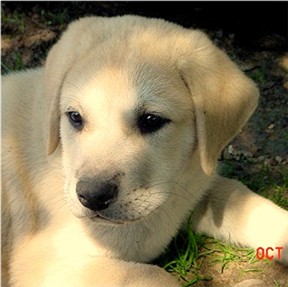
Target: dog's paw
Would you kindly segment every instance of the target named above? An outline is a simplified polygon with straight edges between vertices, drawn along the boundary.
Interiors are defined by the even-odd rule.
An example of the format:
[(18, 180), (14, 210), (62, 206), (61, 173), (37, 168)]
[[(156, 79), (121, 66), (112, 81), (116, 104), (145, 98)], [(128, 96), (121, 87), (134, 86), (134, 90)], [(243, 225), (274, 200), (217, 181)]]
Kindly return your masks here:
[(236, 285), (231, 286), (233, 287), (268, 287), (266, 283), (264, 281), (255, 279), (248, 279), (250, 280), (245, 280), (236, 284)]
[(125, 287), (131, 286), (132, 287), (178, 287), (182, 286), (177, 279), (163, 269), (157, 266), (149, 265), (142, 265), (142, 270), (141, 274), (138, 273), (139, 276), (136, 275), (134, 278), (130, 277), (126, 282)]

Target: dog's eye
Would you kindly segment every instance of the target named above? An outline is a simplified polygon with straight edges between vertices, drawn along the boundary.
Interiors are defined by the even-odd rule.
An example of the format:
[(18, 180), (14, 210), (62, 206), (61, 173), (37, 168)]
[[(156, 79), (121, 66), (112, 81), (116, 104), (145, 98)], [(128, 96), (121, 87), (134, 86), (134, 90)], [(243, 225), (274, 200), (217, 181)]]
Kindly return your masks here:
[(170, 122), (170, 120), (162, 117), (158, 115), (147, 113), (148, 114), (144, 114), (138, 118), (138, 120), (137, 124), (141, 134), (146, 134), (155, 132), (160, 129), (166, 124)]
[(72, 126), (78, 129), (81, 129), (83, 126), (83, 121), (82, 117), (79, 112), (73, 111), (69, 111), (71, 112), (67, 112), (67, 115), (71, 124), (72, 124)]

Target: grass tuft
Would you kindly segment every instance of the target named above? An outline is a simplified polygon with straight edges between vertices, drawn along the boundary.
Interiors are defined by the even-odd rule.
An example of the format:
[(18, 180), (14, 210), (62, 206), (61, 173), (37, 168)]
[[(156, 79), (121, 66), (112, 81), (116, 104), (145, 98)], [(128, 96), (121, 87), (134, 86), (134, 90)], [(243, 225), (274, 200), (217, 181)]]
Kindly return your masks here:
[(210, 251), (200, 252), (205, 243), (205, 241), (208, 237), (206, 235), (196, 234), (192, 231), (190, 221), (186, 227), (179, 233), (168, 248), (165, 254), (164, 254), (157, 260), (156, 264), (160, 265), (169, 272), (173, 274), (177, 277), (182, 280), (185, 287), (191, 286), (200, 281), (205, 281), (212, 280), (212, 276), (204, 276), (200, 273), (201, 267), (201, 258), (210, 254)]

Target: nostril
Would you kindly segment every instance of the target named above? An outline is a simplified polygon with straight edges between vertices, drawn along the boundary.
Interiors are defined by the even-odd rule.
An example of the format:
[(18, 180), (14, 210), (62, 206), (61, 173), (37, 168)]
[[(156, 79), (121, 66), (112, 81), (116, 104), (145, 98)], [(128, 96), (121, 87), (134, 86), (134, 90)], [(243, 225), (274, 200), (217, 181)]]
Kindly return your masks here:
[(115, 182), (107, 181), (100, 181), (82, 180), (77, 183), (76, 190), (77, 195), (79, 200), (82, 205), (92, 210), (97, 211), (103, 210), (108, 208), (115, 200), (117, 196), (118, 192), (118, 187)]
[(88, 205), (88, 201), (85, 197), (84, 195), (80, 194), (78, 194), (78, 198), (79, 200), (82, 204), (83, 205), (85, 206)]
[(94, 205), (95, 209), (93, 210), (103, 210), (109, 207), (112, 202), (113, 202), (114, 198), (115, 197), (110, 195), (112, 194), (105, 194), (105, 195), (97, 197), (96, 198), (96, 202), (95, 200)]

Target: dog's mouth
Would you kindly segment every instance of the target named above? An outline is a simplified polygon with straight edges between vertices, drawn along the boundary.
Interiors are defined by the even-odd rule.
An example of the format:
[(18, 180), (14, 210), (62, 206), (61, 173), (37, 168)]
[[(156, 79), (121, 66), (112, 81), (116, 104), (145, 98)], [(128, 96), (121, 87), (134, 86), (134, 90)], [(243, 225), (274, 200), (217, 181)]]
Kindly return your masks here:
[(89, 211), (83, 217), (87, 218), (89, 220), (101, 223), (108, 224), (119, 225), (123, 224), (127, 224), (132, 223), (138, 221), (142, 219), (142, 217), (136, 217), (138, 218), (132, 217), (127, 216), (129, 215), (123, 216), (118, 216), (111, 214), (110, 215), (107, 211), (107, 214), (103, 214), (103, 212)]
[(101, 214), (102, 213), (97, 212), (93, 212), (93, 213), (86, 215), (85, 217), (89, 219), (89, 220), (102, 222), (104, 223), (119, 224), (124, 224), (130, 221), (125, 220), (121, 220), (106, 216)]
[(89, 193), (88, 195), (82, 192), (81, 188), (78, 188), (77, 198), (72, 199), (71, 204), (73, 213), (78, 217), (92, 222), (106, 224), (127, 224), (136, 222), (144, 219), (152, 213), (154, 213), (161, 206), (162, 206), (165, 200), (164, 193), (158, 190), (150, 189), (146, 187), (144, 188), (133, 189), (133, 192), (128, 192), (115, 196), (111, 196), (107, 192), (103, 195), (96, 197), (92, 197)]

